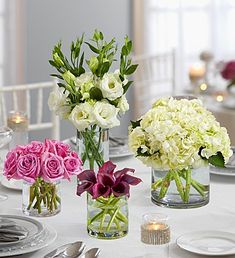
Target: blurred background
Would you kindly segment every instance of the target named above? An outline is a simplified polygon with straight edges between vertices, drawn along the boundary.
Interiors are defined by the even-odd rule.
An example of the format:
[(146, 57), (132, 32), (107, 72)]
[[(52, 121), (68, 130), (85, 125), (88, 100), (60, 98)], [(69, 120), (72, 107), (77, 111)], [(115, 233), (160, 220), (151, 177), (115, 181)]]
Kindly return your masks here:
[[(49, 76), (53, 71), (48, 62), (51, 57), (52, 48), (58, 41), (62, 40), (64, 53), (68, 53), (71, 41), (85, 32), (86, 37), (91, 37), (95, 28), (100, 29), (108, 40), (115, 36), (118, 45), (121, 45), (126, 34), (133, 40), (134, 46), (133, 59), (140, 64), (139, 71), (133, 78), (135, 82), (128, 94), (130, 110), (122, 119), (120, 127), (113, 130), (115, 134), (126, 135), (129, 121), (138, 117), (146, 109), (151, 106), (152, 102), (167, 89), (169, 94), (198, 94), (204, 97), (209, 95), (216, 99), (220, 93), (224, 99), (227, 82), (220, 74), (220, 69), (224, 63), (235, 58), (235, 35), (234, 31), (235, 17), (235, 0), (134, 0), (130, 1), (124, 0), (101, 0), (97, 1), (87, 0), (0, 0), (0, 87), (11, 85), (49, 81), (53, 79)], [(164, 69), (150, 62), (159, 54), (171, 53), (168, 69), (171, 74), (167, 83), (163, 82), (157, 85), (157, 80), (150, 77), (141, 80), (141, 74), (153, 73), (157, 76), (158, 71)], [(68, 121), (61, 121), (61, 140), (75, 134), (74, 129)], [(229, 112), (229, 121), (234, 112), (233, 102)], [(151, 96), (144, 98), (141, 87)], [(162, 56), (161, 63), (169, 57), (169, 56)], [(142, 61), (148, 61), (148, 64), (141, 64)], [(141, 109), (141, 100), (145, 106)]]

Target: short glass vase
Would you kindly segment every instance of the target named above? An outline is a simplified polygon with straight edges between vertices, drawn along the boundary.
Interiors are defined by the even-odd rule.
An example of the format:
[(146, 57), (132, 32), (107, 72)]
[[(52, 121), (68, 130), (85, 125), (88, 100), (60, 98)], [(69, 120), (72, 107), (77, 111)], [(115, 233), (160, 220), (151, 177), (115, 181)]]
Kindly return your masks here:
[(209, 200), (209, 187), (210, 181), (209, 166), (202, 166), (204, 167), (197, 168), (177, 170), (177, 169), (168, 171), (164, 170), (160, 170), (152, 169), (152, 173), (151, 196), (152, 202), (158, 205), (173, 208), (178, 208), (183, 209), (200, 207), (208, 204)]
[(98, 199), (93, 199), (91, 195), (87, 193), (87, 230), (89, 235), (96, 238), (103, 239), (115, 239), (123, 237), (127, 235), (128, 231), (128, 197), (126, 196), (115, 197), (112, 195), (106, 198), (102, 197), (96, 198)]
[(46, 182), (41, 178), (39, 176), (33, 184), (25, 181), (23, 181), (23, 210), (24, 214), (31, 216), (42, 217), (46, 217), (55, 215), (59, 213), (61, 209), (61, 199), (60, 184), (60, 180), (57, 181), (52, 183)]

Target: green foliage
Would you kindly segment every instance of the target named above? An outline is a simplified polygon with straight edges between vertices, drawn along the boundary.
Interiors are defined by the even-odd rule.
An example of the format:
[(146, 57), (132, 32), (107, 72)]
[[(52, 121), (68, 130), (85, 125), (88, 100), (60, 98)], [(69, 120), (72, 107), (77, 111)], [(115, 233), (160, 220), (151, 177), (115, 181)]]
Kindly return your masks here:
[[(102, 32), (95, 30), (91, 40), (84, 42), (84, 34), (71, 43), (70, 50), (70, 56), (69, 60), (63, 53), (61, 40), (54, 47), (52, 53), (52, 59), (48, 62), (59, 72), (50, 75), (64, 81), (58, 84), (61, 87), (63, 87), (70, 92), (70, 97), (72, 102), (81, 100), (81, 94), (76, 86), (76, 78), (85, 73), (84, 60), (85, 55), (83, 49), (85, 45), (93, 52), (89, 60), (85, 60), (85, 62), (94, 76), (94, 81), (96, 77), (102, 79), (105, 73), (108, 73), (111, 67), (112, 63), (116, 61), (115, 56), (117, 52), (117, 45), (114, 37), (110, 41), (106, 41)], [(131, 57), (129, 58), (132, 48), (132, 42), (126, 35), (124, 44), (121, 49), (120, 56), (120, 78), (123, 83), (126, 76), (134, 73), (137, 67), (137, 64), (132, 65)], [(97, 88), (90, 90), (90, 98), (98, 100), (102, 99), (102, 92)], [(131, 80), (123, 85), (124, 95), (132, 83)]]
[(216, 166), (217, 167), (224, 167), (225, 163), (224, 158), (221, 152), (217, 152), (217, 154), (210, 157), (209, 156), (208, 162), (212, 165)]
[(141, 119), (136, 121), (131, 121), (131, 125), (133, 129), (139, 126), (140, 126)]

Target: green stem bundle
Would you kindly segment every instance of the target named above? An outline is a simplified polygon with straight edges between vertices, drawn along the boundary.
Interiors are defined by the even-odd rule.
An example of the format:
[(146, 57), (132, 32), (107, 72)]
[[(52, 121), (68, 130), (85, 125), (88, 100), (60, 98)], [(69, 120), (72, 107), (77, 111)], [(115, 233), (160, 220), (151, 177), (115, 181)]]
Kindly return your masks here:
[(57, 209), (61, 202), (61, 200), (57, 192), (57, 185), (54, 183), (45, 182), (42, 178), (38, 177), (34, 183), (30, 186), (29, 193), (29, 203), (27, 207), (27, 210), (36, 209), (40, 215), (42, 213), (42, 209), (43, 207), (47, 209), (50, 213), (54, 213), (52, 212)]
[(104, 161), (102, 153), (103, 151), (101, 148), (102, 134), (102, 130), (103, 129), (99, 128), (98, 133), (98, 138), (97, 135), (97, 129), (96, 124), (89, 129), (84, 130), (86, 131), (80, 132), (83, 138), (84, 146), (85, 147), (84, 151), (81, 155), (83, 163), (85, 163), (87, 161), (89, 164), (89, 169), (95, 170), (94, 169), (96, 164), (99, 168), (100, 167), (103, 165)]
[(195, 189), (203, 198), (208, 187), (200, 183), (193, 179), (192, 178), (192, 170), (190, 169), (184, 169), (182, 170), (169, 170), (166, 174), (164, 178), (159, 178), (156, 182), (152, 183), (152, 190), (154, 191), (158, 189), (159, 187), (159, 199), (163, 199), (167, 193), (168, 190), (172, 180), (173, 181), (174, 181), (178, 192), (181, 198), (184, 203), (188, 203), (190, 194), (191, 187)]
[[(90, 205), (88, 214), (93, 214), (93, 216), (88, 216), (88, 228), (91, 227), (97, 227), (98, 230), (102, 232), (109, 232), (111, 228), (115, 228), (115, 229), (119, 230), (124, 226), (128, 225), (128, 218), (126, 213), (122, 211), (122, 206), (128, 204), (124, 203), (127, 201), (121, 197), (116, 197), (112, 195), (106, 198), (102, 197), (100, 197), (95, 200), (88, 201), (88, 205)], [(93, 209), (97, 211), (96, 212), (92, 211)]]

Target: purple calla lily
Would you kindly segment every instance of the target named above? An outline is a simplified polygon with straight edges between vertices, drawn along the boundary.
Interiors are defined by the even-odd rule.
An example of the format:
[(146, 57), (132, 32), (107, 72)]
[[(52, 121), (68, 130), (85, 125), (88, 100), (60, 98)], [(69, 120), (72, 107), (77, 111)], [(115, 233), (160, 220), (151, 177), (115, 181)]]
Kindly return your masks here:
[(89, 192), (92, 196), (93, 194), (93, 188), (92, 190), (93, 185), (95, 184), (89, 181), (83, 180), (82, 182), (81, 180), (77, 186), (77, 195), (81, 196), (80, 195), (84, 192), (86, 191)]
[(95, 172), (92, 170), (86, 170), (77, 175), (77, 178), (81, 181), (86, 180), (94, 183), (95, 184), (97, 182)]
[(108, 197), (109, 196), (111, 192), (111, 188), (109, 186), (105, 186), (101, 184), (98, 183), (94, 185), (93, 188), (93, 198), (95, 199), (101, 196), (106, 197)]
[(104, 173), (113, 175), (113, 173), (116, 167), (117, 166), (110, 161), (108, 161), (104, 163), (99, 169), (98, 173)]
[(141, 182), (143, 181), (139, 178), (126, 174), (122, 176), (121, 179), (122, 182), (125, 182), (131, 185), (136, 185), (140, 183)]
[(97, 175), (97, 179), (98, 183), (99, 183), (105, 186), (109, 186), (112, 187), (115, 183), (115, 178), (109, 174), (102, 173), (98, 173)]
[(127, 195), (129, 198), (129, 195), (130, 187), (128, 183), (124, 182), (121, 182), (117, 184), (113, 187), (112, 188), (112, 192), (114, 195), (114, 196), (118, 197), (122, 195)]
[(86, 170), (82, 172), (78, 175), (79, 183), (77, 187), (77, 195), (81, 195), (82, 193), (86, 191), (91, 194), (93, 199), (96, 199), (102, 196), (102, 197), (106, 198), (112, 195), (118, 197), (124, 195), (129, 197), (130, 193), (130, 185), (134, 186), (142, 182), (142, 180), (127, 173), (134, 173), (135, 170), (131, 168), (125, 168), (121, 170), (114, 172), (116, 165), (110, 161), (106, 161), (99, 169), (97, 176), (93, 170)]

